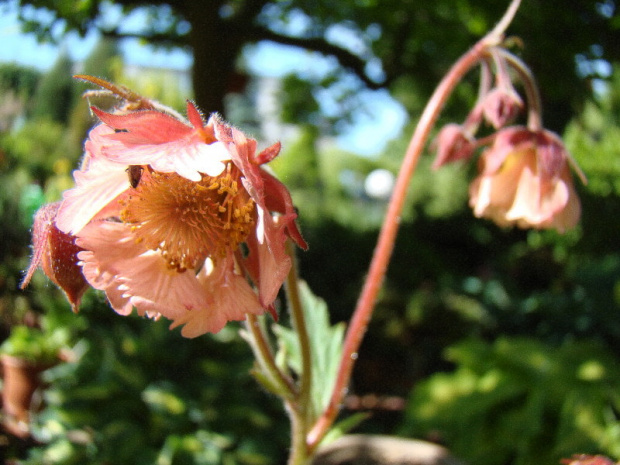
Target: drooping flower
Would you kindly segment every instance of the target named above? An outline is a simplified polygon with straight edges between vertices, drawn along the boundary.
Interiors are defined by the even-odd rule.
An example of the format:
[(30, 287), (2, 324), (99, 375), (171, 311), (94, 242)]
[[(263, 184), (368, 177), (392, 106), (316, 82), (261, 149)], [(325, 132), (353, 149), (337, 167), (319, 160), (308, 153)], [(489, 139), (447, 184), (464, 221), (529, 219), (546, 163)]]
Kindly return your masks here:
[(580, 216), (580, 203), (574, 188), (570, 170), (570, 157), (558, 136), (546, 130), (533, 131), (523, 127), (510, 127), (499, 131), (496, 135), (492, 146), (485, 150), (480, 158), (479, 174), (470, 187), (470, 203), (476, 216), (488, 218), (503, 226), (514, 225), (524, 228), (530, 227), (539, 229), (554, 228), (563, 232), (575, 226)]
[(35, 215), (32, 235), (33, 253), (29, 267), (20, 286), (23, 289), (28, 285), (36, 269), (40, 267), (49, 278), (59, 287), (63, 290), (74, 311), (78, 310), (81, 299), (88, 286), (78, 262), (77, 254), (82, 250), (76, 245), (74, 237), (61, 231), (56, 227), (55, 220), (61, 202), (56, 202), (42, 206)]
[(113, 308), (120, 314), (129, 314), (135, 306), (140, 315), (169, 318), (174, 326), (183, 325), (182, 334), (187, 337), (218, 331), (229, 321), (243, 319), (247, 313), (259, 314), (273, 309), (274, 300), (291, 266), (291, 260), (285, 251), (285, 241), (290, 238), (303, 248), (307, 247), (295, 223), (296, 214), (287, 188), (260, 166), (278, 155), (279, 143), (257, 154), (256, 142), (213, 116), (205, 124), (194, 104), (187, 103), (188, 122), (156, 109), (133, 111), (125, 106), (122, 112), (109, 113), (93, 108), (101, 123), (91, 130), (86, 145), (82, 168), (74, 173), (76, 186), (65, 193), (55, 224), (64, 233), (71, 235), (82, 250), (78, 255), (84, 276), (90, 285), (105, 292)]

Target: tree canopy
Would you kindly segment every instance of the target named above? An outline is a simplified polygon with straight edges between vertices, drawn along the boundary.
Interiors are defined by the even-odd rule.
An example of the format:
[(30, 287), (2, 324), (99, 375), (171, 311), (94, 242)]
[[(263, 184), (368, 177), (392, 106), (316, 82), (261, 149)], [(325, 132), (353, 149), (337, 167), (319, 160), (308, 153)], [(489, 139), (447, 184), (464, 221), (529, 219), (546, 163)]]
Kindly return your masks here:
[[(193, 76), (195, 99), (206, 112), (224, 111), (223, 98), (235, 81), (240, 55), (245, 45), (265, 40), (310, 50), (331, 57), (337, 63), (330, 75), (312, 85), (318, 86), (332, 85), (346, 75), (356, 77), (359, 88), (393, 88), (398, 85), (428, 93), (452, 61), (496, 22), (509, 2), (475, 2), (471, 0), (351, 0), (335, 2), (324, 0), (185, 0), (177, 2), (129, 0), (118, 0), (112, 3), (99, 0), (75, 2), (68, 0), (19, 0), (24, 30), (36, 33), (43, 40), (58, 39), (65, 31), (74, 30), (83, 34), (94, 28), (111, 37), (138, 37), (156, 45), (188, 48), (194, 57)], [(600, 67), (590, 65), (598, 60), (617, 61), (620, 56), (620, 45), (616, 35), (620, 26), (614, 1), (577, 0), (567, 3), (561, 0), (525, 0), (510, 32), (517, 34), (525, 44), (521, 53), (539, 77), (546, 103), (548, 125), (558, 130), (570, 117), (571, 106), (582, 101), (591, 91), (589, 84), (592, 78), (603, 77)], [(141, 27), (130, 29), (128, 19), (139, 11), (146, 18)]]

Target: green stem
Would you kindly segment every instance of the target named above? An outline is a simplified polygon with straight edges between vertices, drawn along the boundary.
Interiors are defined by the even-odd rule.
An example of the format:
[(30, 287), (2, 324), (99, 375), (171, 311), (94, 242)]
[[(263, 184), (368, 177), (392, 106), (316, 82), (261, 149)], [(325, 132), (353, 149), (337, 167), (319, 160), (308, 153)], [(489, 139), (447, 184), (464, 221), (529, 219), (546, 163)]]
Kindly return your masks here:
[(299, 290), (299, 280), (294, 246), (291, 241), (287, 241), (287, 252), (292, 261), (292, 265), (287, 277), (285, 284), (285, 288), (287, 295), (287, 301), (292, 320), (292, 327), (298, 336), (300, 348), (302, 364), (302, 371), (299, 386), (299, 394), (298, 399), (301, 404), (309, 407), (309, 400), (311, 387), (312, 371), (312, 365), (310, 343), (309, 337)]
[(291, 449), (287, 463), (287, 465), (307, 465), (310, 461), (312, 455), (306, 444), (306, 433), (308, 428), (306, 410), (306, 406), (297, 401), (286, 401), (285, 406), (290, 418), (291, 428)]
[(310, 396), (312, 384), (312, 364), (310, 342), (299, 290), (299, 280), (294, 247), (291, 241), (287, 241), (287, 252), (291, 259), (292, 265), (285, 283), (285, 288), (287, 296), (287, 302), (291, 317), (291, 325), (298, 337), (300, 349), (302, 366), (299, 383), (299, 390), (295, 400), (286, 402), (286, 406), (291, 422), (291, 452), (289, 458), (288, 465), (302, 465), (308, 462), (310, 457), (306, 442), (306, 435), (309, 427), (311, 407), (311, 401)]
[(297, 395), (295, 387), (291, 379), (282, 372), (277, 365), (271, 348), (267, 341), (257, 316), (252, 314), (246, 314), (246, 327), (248, 330), (245, 337), (253, 351), (262, 373), (267, 378), (272, 391), (285, 399), (292, 399)]

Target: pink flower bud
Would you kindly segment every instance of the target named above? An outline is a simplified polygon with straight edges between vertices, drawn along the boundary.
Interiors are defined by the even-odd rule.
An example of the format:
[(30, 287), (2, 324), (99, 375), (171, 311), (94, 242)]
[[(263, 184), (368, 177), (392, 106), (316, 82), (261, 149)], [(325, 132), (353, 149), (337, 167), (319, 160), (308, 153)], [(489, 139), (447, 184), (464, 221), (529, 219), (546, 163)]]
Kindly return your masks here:
[(476, 147), (476, 143), (473, 137), (464, 131), (463, 127), (455, 123), (451, 123), (445, 125), (440, 131), (436, 139), (434, 144), (437, 150), (437, 154), (432, 166), (433, 169), (437, 169), (443, 165), (454, 161), (470, 159)]
[(482, 101), (482, 108), (484, 117), (495, 129), (499, 129), (507, 125), (512, 123), (523, 109), (524, 105), (522, 100), (516, 92), (512, 88), (500, 87), (496, 87), (485, 95)]
[(42, 206), (35, 215), (33, 230), (33, 255), (27, 272), (20, 286), (23, 290), (28, 284), (35, 270), (40, 267), (49, 278), (59, 287), (63, 290), (74, 312), (78, 311), (81, 298), (88, 286), (78, 262), (77, 253), (82, 250), (75, 242), (76, 238), (59, 230), (54, 223), (61, 202), (58, 202)]

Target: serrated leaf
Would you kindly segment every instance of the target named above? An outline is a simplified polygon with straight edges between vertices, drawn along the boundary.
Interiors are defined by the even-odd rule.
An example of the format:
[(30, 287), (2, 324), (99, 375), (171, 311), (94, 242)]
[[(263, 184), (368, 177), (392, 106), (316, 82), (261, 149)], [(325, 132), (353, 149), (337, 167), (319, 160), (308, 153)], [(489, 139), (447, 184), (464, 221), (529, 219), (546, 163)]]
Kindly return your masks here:
[[(335, 381), (342, 350), (342, 345), (345, 327), (344, 323), (330, 325), (328, 308), (324, 300), (314, 295), (305, 282), (299, 281), (299, 287), (301, 300), (307, 329), (310, 341), (311, 365), (312, 372), (311, 381), (311, 421), (315, 421), (328, 404)], [(277, 336), (279, 351), (278, 357), (284, 357), (287, 364), (294, 373), (301, 377), (302, 363), (298, 336), (292, 329), (276, 324), (274, 330)]]

